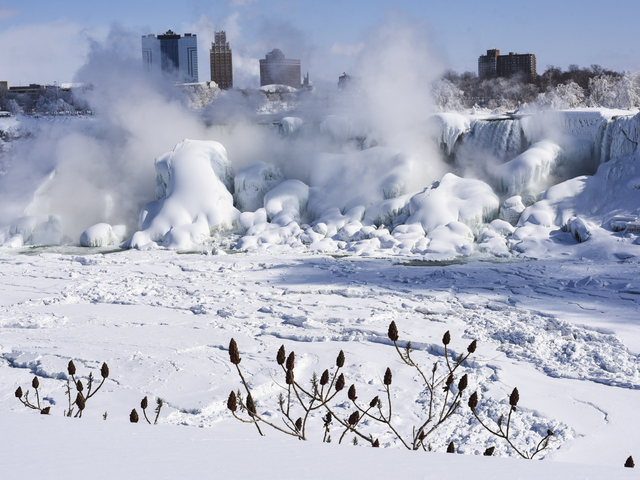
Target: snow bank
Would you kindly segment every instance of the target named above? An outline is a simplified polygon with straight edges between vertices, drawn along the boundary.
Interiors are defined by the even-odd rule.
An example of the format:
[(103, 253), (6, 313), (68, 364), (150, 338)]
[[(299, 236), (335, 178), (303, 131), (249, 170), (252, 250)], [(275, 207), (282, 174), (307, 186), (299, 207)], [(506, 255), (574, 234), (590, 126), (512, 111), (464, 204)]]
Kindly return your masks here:
[(267, 192), (285, 180), (284, 176), (278, 167), (261, 161), (257, 161), (237, 170), (234, 181), (235, 191), (234, 196), (235, 206), (242, 212), (253, 212), (264, 206), (264, 197)]
[(229, 191), (233, 184), (233, 170), (222, 145), (213, 141), (184, 140), (171, 151), (155, 159), (157, 176), (156, 201), (148, 203), (141, 211), (138, 231), (128, 241), (123, 244), (124, 248), (140, 248), (152, 246), (156, 243), (171, 249), (185, 249), (202, 242), (216, 231), (232, 229), (239, 216), (238, 210), (233, 207), (233, 197)]

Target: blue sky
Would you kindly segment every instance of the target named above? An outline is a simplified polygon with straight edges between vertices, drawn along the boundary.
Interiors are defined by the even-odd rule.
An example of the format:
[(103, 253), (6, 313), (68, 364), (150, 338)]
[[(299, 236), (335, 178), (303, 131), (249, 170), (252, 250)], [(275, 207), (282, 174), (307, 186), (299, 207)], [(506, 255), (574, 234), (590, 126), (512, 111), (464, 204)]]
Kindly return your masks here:
[(0, 53), (0, 80), (7, 80), (12, 84), (65, 82), (72, 80), (75, 72), (83, 63), (89, 47), (89, 39), (103, 41), (114, 24), (132, 37), (131, 50), (122, 54), (138, 55), (135, 38), (146, 33), (161, 33), (170, 28), (179, 33), (196, 33), (199, 39), (200, 81), (209, 80), (207, 51), (215, 29), (226, 29), (236, 60), (236, 83), (250, 85), (256, 79), (257, 59), (273, 48), (279, 47), (288, 58), (301, 58), (303, 71), (309, 70), (312, 79), (334, 81), (342, 71), (349, 71), (368, 36), (391, 15), (398, 15), (428, 36), (432, 52), (445, 67), (459, 71), (476, 70), (478, 56), (494, 46), (505, 52), (536, 53), (539, 73), (549, 64), (565, 68), (574, 63), (583, 66), (598, 64), (616, 70), (640, 71), (640, 48), (637, 36), (640, 8), (639, 0), (619, 0), (613, 2), (546, 0), (530, 1), (510, 0), (491, 0), (487, 1), (453, 0), (436, 2), (405, 0), (390, 2), (378, 1), (243, 0), (131, 1), (88, 2), (77, 0), (58, 2), (36, 0), (0, 1), (0, 41), (4, 47)]

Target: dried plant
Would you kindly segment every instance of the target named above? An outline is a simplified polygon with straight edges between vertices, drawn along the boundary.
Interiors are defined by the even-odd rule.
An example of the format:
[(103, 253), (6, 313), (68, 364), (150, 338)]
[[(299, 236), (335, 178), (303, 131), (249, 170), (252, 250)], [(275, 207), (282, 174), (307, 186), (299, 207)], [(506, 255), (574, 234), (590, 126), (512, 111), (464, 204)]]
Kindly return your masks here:
[(634, 468), (635, 466), (635, 464), (632, 456), (629, 456), (626, 461), (624, 465), (624, 467), (630, 468)]
[[(148, 407), (148, 398), (146, 395), (141, 401), (140, 406), (142, 410), (144, 417), (148, 424), (153, 423), (149, 419), (147, 415), (146, 410)], [(156, 425), (160, 414), (160, 412), (163, 406), (163, 400), (160, 398), (156, 398), (156, 406), (155, 411), (156, 415), (153, 424)], [(132, 421), (132, 423), (137, 423), (137, 421), (135, 422)], [(133, 415), (133, 412), (135, 409), (132, 412)], [(137, 416), (137, 411), (136, 414)]]
[(36, 375), (32, 381), (32, 387), (34, 388), (36, 396), (36, 402), (34, 405), (29, 399), (29, 389), (23, 395), (23, 391), (21, 387), (18, 387), (15, 392), (15, 397), (25, 406), (29, 408), (34, 410), (38, 410), (42, 414), (50, 414), (50, 406), (42, 407), (40, 401), (39, 386), (40, 386), (38, 377)]
[[(84, 390), (84, 386), (81, 380), (76, 378), (76, 367), (72, 359), (70, 360), (67, 367), (68, 374), (71, 379), (67, 379), (66, 392), (68, 399), (68, 410), (65, 411), (65, 416), (70, 417), (82, 417), (82, 414), (86, 407), (86, 402), (96, 394), (104, 384), (110, 373), (108, 365), (103, 363), (100, 370), (101, 377), (102, 379), (98, 387), (93, 390), (94, 382), (93, 372), (90, 372), (87, 381), (87, 389), (85, 394)], [(71, 384), (73, 384), (77, 392), (75, 400), (72, 402)], [(74, 404), (77, 409), (77, 413), (73, 416), (74, 408)]]
[[(547, 434), (541, 439), (533, 450), (528, 452), (518, 448), (513, 442), (510, 433), (512, 414), (517, 411), (517, 407), (520, 397), (518, 389), (516, 387), (509, 396), (509, 409), (505, 427), (504, 422), (504, 415), (500, 416), (497, 422), (497, 429), (489, 427), (478, 415), (476, 411), (478, 404), (478, 395), (475, 391), (469, 398), (468, 404), (474, 416), (483, 427), (492, 434), (505, 440), (510, 447), (519, 455), (523, 458), (528, 459), (532, 459), (540, 452), (548, 448), (550, 440), (554, 433), (548, 428)], [(491, 455), (493, 452), (493, 447), (491, 447)], [(489, 452), (488, 448), (485, 455)]]

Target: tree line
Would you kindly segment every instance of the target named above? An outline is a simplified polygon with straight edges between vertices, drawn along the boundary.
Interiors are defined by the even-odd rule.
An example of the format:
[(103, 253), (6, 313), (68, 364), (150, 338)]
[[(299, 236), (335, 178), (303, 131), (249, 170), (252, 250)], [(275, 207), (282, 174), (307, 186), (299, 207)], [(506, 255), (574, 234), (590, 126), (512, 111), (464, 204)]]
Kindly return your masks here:
[(570, 65), (567, 70), (552, 66), (548, 66), (545, 72), (532, 78), (524, 74), (517, 74), (510, 77), (481, 78), (474, 72), (465, 72), (460, 74), (452, 70), (446, 71), (442, 78), (433, 84), (432, 90), (438, 111), (456, 111), (476, 107), (492, 109), (516, 109), (528, 105), (544, 108), (563, 109), (585, 107), (603, 107), (627, 109), (640, 106), (640, 72), (632, 73), (626, 72), (622, 73), (606, 69), (597, 64), (587, 68), (581, 68), (577, 65)]

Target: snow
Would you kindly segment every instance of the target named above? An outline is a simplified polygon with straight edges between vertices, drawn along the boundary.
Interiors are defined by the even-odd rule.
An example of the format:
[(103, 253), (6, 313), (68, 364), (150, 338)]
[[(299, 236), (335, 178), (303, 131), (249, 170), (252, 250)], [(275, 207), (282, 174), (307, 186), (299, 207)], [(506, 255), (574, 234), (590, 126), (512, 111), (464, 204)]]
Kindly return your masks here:
[[(635, 327), (638, 305), (637, 258), (618, 263), (580, 259), (557, 261), (482, 263), (427, 267), (399, 265), (397, 259), (334, 258), (321, 255), (236, 254), (227, 256), (132, 250), (106, 254), (97, 249), (58, 253), (52, 247), (28, 258), (14, 251), (2, 251), (0, 338), (0, 417), (12, 435), (2, 437), (3, 473), (50, 463), (50, 475), (67, 464), (57, 461), (74, 438), (74, 451), (82, 461), (92, 463), (98, 454), (120, 458), (95, 471), (106, 478), (132, 462), (150, 476), (172, 476), (174, 471), (201, 473), (200, 454), (221, 465), (219, 471), (250, 472), (282, 476), (288, 467), (276, 468), (279, 451), (315, 479), (325, 476), (324, 464), (367, 463), (362, 472), (375, 476), (387, 464), (399, 472), (428, 463), (434, 472), (475, 471), (480, 479), (517, 471), (521, 479), (546, 473), (551, 478), (599, 476), (605, 467), (610, 477), (625, 478), (624, 459), (638, 451), (636, 410), (640, 407), (640, 338)], [(473, 421), (467, 406), (429, 440), (436, 453), (405, 452), (387, 429), (372, 424), (365, 427), (381, 439), (382, 449), (323, 443), (320, 415), (313, 416), (309, 442), (290, 441), (271, 429), (261, 439), (253, 426), (235, 421), (225, 408), (228, 392), (242, 386), (228, 359), (227, 345), (232, 336), (239, 344), (244, 374), (254, 392), (259, 411), (276, 419), (280, 376), (274, 355), (281, 344), (296, 354), (296, 372), (305, 384), (311, 373), (332, 365), (338, 350), (345, 350), (345, 372), (364, 402), (381, 391), (380, 373), (388, 366), (393, 370), (392, 398), (400, 432), (409, 433), (422, 414), (422, 388), (410, 368), (402, 366), (385, 333), (392, 318), (399, 326), (401, 342), (412, 339), (415, 359), (426, 366), (443, 361), (442, 333), (451, 330), (451, 348), (457, 353), (474, 338), (480, 342), (474, 361), (464, 365), (472, 389), (481, 391), (479, 414), (494, 419), (505, 409), (506, 395), (517, 385), (521, 396), (513, 438), (520, 445), (535, 443), (540, 431), (555, 430), (554, 441), (542, 462), (482, 457), (485, 448), (494, 444), (498, 457), (513, 456), (512, 452)], [(111, 374), (104, 388), (91, 400), (82, 419), (64, 418), (66, 365), (73, 358), (81, 379), (107, 361)], [(42, 399), (53, 407), (51, 418), (27, 410), (11, 395), (19, 384), (26, 388), (35, 373), (40, 378)], [(128, 414), (146, 396), (165, 400), (158, 427), (128, 423)], [(42, 455), (18, 462), (35, 437), (49, 445)], [(336, 402), (340, 415), (350, 414), (345, 392)], [(415, 226), (399, 229), (398, 234), (422, 234)], [(452, 439), (459, 455), (442, 454)], [(240, 461), (245, 451), (251, 451), (252, 462)]]
[(120, 244), (123, 240), (126, 233), (126, 226), (120, 225), (112, 227), (111, 225), (105, 223), (101, 223), (93, 226), (84, 231), (80, 237), (80, 245), (84, 247), (100, 247)]

